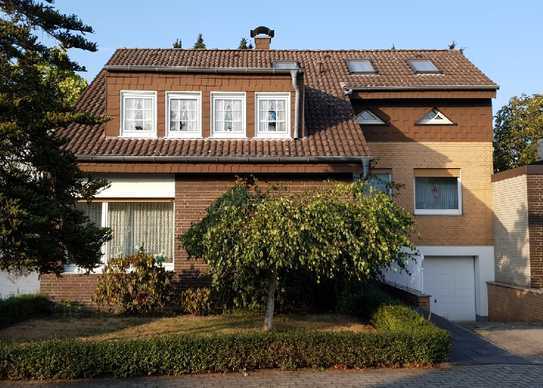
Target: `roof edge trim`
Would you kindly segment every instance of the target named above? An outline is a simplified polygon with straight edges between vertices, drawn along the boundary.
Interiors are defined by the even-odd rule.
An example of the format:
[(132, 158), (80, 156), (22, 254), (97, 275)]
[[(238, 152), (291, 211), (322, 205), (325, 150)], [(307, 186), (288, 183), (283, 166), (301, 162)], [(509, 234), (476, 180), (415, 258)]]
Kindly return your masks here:
[(372, 156), (323, 156), (301, 157), (211, 157), (189, 156), (138, 156), (130, 155), (126, 156), (118, 155), (76, 155), (77, 162), (142, 162), (163, 163), (167, 162), (204, 163), (230, 162), (235, 163), (316, 163), (320, 162), (341, 163), (347, 162), (358, 163), (371, 160)]
[(498, 90), (500, 86), (496, 85), (423, 85), (421, 86), (351, 86), (345, 87), (351, 91), (409, 91), (414, 90), (418, 91), (425, 90)]
[(264, 68), (242, 67), (205, 67), (183, 66), (159, 66), (137, 65), (105, 65), (104, 69), (111, 72), (136, 72), (179, 73), (216, 73), (239, 74), (246, 74), (250, 73), (255, 74), (290, 74), (292, 71), (303, 72), (301, 68), (295, 69), (284, 69)]

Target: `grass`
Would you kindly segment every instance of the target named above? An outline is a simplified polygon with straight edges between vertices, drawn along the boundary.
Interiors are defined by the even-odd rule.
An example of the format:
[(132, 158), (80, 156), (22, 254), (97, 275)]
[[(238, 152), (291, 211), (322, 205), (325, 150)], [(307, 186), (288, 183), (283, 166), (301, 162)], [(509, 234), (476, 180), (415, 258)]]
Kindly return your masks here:
[[(186, 315), (173, 317), (153, 318), (131, 317), (95, 316), (85, 317), (55, 317), (44, 319), (37, 319), (25, 321), (0, 331), (0, 341), (28, 342), (55, 339), (63, 339), (70, 338), (86, 340), (110, 340), (152, 337), (163, 335), (180, 334), (195, 336), (205, 336), (217, 334), (226, 334), (256, 332), (261, 331), (263, 320), (262, 315), (255, 313), (238, 313), (203, 317), (198, 317)], [(321, 331), (340, 331), (363, 332), (375, 330), (369, 325), (364, 324), (352, 317), (332, 314), (324, 314), (314, 315), (278, 315), (274, 317), (274, 329), (278, 331), (285, 331), (297, 329), (303, 329)]]

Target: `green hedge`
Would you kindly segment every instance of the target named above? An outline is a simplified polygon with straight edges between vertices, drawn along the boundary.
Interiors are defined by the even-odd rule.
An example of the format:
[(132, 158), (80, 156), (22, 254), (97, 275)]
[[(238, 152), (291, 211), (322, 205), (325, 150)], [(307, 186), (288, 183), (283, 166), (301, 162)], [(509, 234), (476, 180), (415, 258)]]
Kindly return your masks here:
[[(423, 366), (445, 361), (449, 352), (450, 342), (448, 334), (426, 322), (406, 306), (386, 306), (379, 309), (374, 318), (377, 331), (363, 333), (298, 331), (212, 336), (208, 337), (172, 336), (133, 340), (107, 341), (102, 342), (67, 340), (38, 342), (27, 344), (0, 344), (0, 378), (21, 379), (67, 379), (103, 376), (127, 377), (150, 375), (176, 375), (190, 373), (238, 371), (245, 369), (280, 368), (289, 369), (310, 367), (315, 368), (343, 367), (348, 368)], [(411, 327), (396, 321), (406, 319), (415, 324)]]
[(0, 301), (0, 328), (28, 319), (45, 316), (51, 313), (52, 304), (44, 295), (30, 294), (26, 294), (22, 295), (14, 296)]

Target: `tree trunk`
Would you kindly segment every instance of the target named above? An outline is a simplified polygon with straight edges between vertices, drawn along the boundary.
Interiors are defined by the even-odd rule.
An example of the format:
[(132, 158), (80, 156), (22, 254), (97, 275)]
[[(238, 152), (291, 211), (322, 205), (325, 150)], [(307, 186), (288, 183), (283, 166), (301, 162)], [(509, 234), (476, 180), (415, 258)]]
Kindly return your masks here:
[(269, 332), (272, 328), (272, 321), (274, 312), (275, 294), (277, 287), (277, 279), (273, 276), (268, 286), (268, 291), (266, 307), (264, 322), (264, 330)]

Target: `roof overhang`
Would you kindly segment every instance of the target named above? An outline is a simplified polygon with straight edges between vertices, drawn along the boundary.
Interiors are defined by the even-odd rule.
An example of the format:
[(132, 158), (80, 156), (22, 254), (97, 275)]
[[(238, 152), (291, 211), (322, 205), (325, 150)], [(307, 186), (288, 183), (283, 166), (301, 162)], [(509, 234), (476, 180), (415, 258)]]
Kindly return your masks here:
[(373, 158), (369, 156), (322, 156), (300, 157), (240, 157), (234, 156), (216, 157), (194, 156), (165, 156), (155, 155), (151, 156), (119, 155), (76, 155), (77, 162), (133, 162), (138, 163), (142, 162), (149, 163), (245, 163), (252, 163), (256, 164), (261, 163), (360, 163), (364, 161), (368, 161)]

